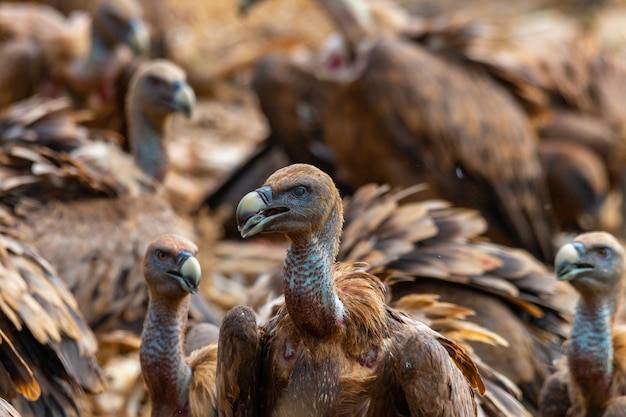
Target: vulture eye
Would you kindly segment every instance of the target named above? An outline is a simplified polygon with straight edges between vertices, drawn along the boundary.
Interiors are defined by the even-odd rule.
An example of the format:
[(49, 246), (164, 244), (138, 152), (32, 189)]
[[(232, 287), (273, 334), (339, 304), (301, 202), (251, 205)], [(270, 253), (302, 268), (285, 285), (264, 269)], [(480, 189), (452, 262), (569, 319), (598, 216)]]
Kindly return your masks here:
[(307, 191), (306, 187), (302, 186), (298, 186), (292, 191), (292, 195), (293, 195), (296, 197), (301, 197), (305, 195)]
[(596, 255), (599, 259), (603, 260), (609, 258), (611, 254), (611, 250), (610, 249), (605, 247), (601, 247), (596, 250)]
[(157, 88), (165, 84), (165, 82), (160, 78), (156, 76), (152, 75), (148, 75), (146, 78), (146, 79), (148, 83), (151, 87)]
[(161, 261), (165, 261), (168, 257), (167, 253), (163, 251), (159, 250), (157, 250), (156, 253), (156, 257)]

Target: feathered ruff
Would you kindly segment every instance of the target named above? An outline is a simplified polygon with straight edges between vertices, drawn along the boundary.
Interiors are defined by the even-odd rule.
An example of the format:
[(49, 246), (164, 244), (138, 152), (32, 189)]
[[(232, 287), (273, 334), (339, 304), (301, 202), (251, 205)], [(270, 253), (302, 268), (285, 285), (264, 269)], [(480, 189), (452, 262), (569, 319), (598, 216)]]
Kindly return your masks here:
[(193, 376), (189, 388), (189, 411), (191, 417), (200, 417), (212, 413), (216, 415), (217, 397), (215, 388), (216, 382), (216, 369), (218, 345), (214, 343), (193, 351), (186, 360), (191, 368)]
[[(267, 398), (267, 410), (277, 407), (278, 413), (310, 406), (318, 400), (308, 400), (300, 405), (278, 403), (277, 393), (289, 388), (292, 395), (302, 395), (310, 390), (309, 394), (313, 399), (323, 392), (329, 394), (319, 398), (320, 406), (327, 407), (342, 416), (355, 415), (379, 415), (369, 405), (376, 402), (374, 391), (390, 388), (379, 384), (391, 383), (400, 384), (390, 373), (395, 366), (393, 358), (405, 355), (397, 351), (397, 346), (406, 346), (410, 349), (424, 350), (421, 354), (433, 356), (446, 355), (452, 359), (457, 371), (447, 368), (444, 360), (436, 359), (431, 366), (442, 369), (444, 383), (454, 383), (454, 373), (460, 370), (466, 381), (480, 392), (484, 392), (485, 386), (474, 363), (462, 347), (426, 326), (388, 307), (384, 301), (384, 286), (379, 279), (363, 270), (364, 264), (338, 265), (334, 271), (335, 284), (339, 298), (344, 304), (346, 312), (344, 323), (339, 332), (322, 339), (303, 338), (287, 312), (286, 306), (281, 307), (276, 316), (261, 328), (262, 362), (265, 368), (261, 373), (269, 378), (261, 385), (269, 389), (261, 391), (261, 398)], [(323, 378), (322, 384), (316, 377), (311, 380), (301, 373), (310, 366)], [(373, 348), (375, 352), (373, 368), (360, 365), (369, 360)], [(393, 386), (394, 395), (402, 395), (400, 386)], [(300, 385), (288, 388), (290, 377)], [(428, 389), (430, 382), (415, 382)], [(284, 361), (285, 354), (295, 361)], [(324, 375), (337, 375), (337, 380)], [(331, 388), (323, 386), (328, 383), (333, 384)], [(403, 408), (400, 403), (393, 407)], [(464, 390), (458, 386), (453, 390)], [(338, 356), (337, 348), (343, 353)], [(423, 372), (434, 372), (430, 369)]]

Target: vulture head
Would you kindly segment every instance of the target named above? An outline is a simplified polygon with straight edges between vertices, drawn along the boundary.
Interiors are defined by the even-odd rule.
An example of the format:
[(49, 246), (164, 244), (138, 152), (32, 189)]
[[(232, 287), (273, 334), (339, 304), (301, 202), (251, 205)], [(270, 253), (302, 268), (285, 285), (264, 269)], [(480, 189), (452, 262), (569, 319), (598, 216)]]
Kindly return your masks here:
[(237, 209), (238, 227), (243, 238), (248, 237), (261, 233), (273, 232), (284, 233), (293, 241), (297, 241), (299, 237), (307, 237), (318, 232), (321, 226), (328, 224), (331, 219), (335, 219), (335, 230), (340, 229), (343, 216), (343, 209), (340, 196), (330, 176), (313, 166), (306, 164), (293, 164), (277, 171), (269, 177), (263, 186), (245, 195), (240, 202)]
[(624, 251), (620, 243), (611, 234), (604, 232), (590, 232), (579, 235), (571, 242), (561, 247), (555, 256), (555, 264), (557, 279), (570, 282), (575, 289), (582, 295), (589, 293), (600, 293), (605, 294), (618, 291), (620, 288), (622, 275), (624, 270)]
[(143, 65), (132, 78), (128, 98), (128, 109), (140, 109), (151, 120), (164, 119), (172, 113), (179, 112), (190, 118), (196, 100), (195, 93), (186, 81), (186, 74), (180, 67), (166, 60), (153, 60)]
[(94, 13), (93, 20), (93, 30), (97, 32), (110, 50), (120, 43), (127, 46), (133, 51), (138, 54), (142, 54), (148, 52), (150, 44), (148, 31), (142, 19), (142, 10), (140, 4), (135, 0), (103, 0), (98, 5)]
[(197, 293), (201, 278), (201, 270), (199, 262), (195, 257), (198, 249), (194, 243), (184, 237), (172, 234), (166, 234), (159, 236), (150, 243), (147, 249), (144, 260), (144, 275), (151, 292), (159, 296), (177, 298), (185, 296), (191, 293)]

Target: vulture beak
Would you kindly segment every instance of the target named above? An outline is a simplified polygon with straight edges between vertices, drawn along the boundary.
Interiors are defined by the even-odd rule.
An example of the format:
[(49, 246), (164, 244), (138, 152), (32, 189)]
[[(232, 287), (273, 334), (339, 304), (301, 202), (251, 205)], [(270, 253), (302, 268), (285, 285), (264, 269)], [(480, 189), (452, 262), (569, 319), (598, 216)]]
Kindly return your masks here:
[(143, 54), (148, 52), (150, 47), (150, 39), (148, 31), (146, 25), (139, 19), (134, 19), (129, 21), (129, 33), (127, 34), (126, 41), (127, 45), (137, 54)]
[(594, 265), (584, 261), (586, 257), (587, 253), (585, 246), (579, 242), (571, 242), (561, 247), (557, 253), (555, 259), (555, 266), (556, 276), (558, 280), (567, 281), (572, 281), (582, 272), (594, 270)]
[(183, 114), (188, 118), (190, 118), (192, 114), (193, 107), (195, 106), (196, 100), (195, 94), (193, 90), (190, 85), (183, 81), (174, 81), (173, 86), (172, 107)]
[(268, 223), (277, 217), (289, 211), (289, 208), (284, 206), (277, 206), (273, 204), (272, 190), (271, 186), (264, 186), (245, 195), (238, 204), (236, 215), (237, 215), (238, 228), (243, 238), (255, 235), (263, 231)]
[(178, 281), (183, 289), (188, 292), (194, 294), (198, 292), (198, 288), (202, 277), (201, 268), (197, 259), (189, 252), (185, 251), (181, 251), (178, 256), (179, 257), (176, 270), (171, 270), (167, 272), (168, 275)]

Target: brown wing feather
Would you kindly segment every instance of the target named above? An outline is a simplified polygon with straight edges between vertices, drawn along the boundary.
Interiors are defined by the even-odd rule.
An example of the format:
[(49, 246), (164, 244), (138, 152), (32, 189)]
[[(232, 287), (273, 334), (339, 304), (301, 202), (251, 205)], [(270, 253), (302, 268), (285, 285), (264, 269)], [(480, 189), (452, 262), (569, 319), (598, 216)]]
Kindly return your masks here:
[[(375, 107), (392, 133), (395, 146), (425, 165), (435, 185), (458, 204), (479, 208), (486, 217), (490, 226), (512, 242), (524, 247), (549, 262), (552, 258), (550, 213), (545, 210), (549, 200), (537, 151), (537, 139), (524, 113), (508, 94), (479, 72), (472, 72), (436, 57), (417, 46), (396, 39), (382, 39), (369, 52), (362, 76), (369, 102)], [(494, 210), (494, 196), (497, 202)]]
[(27, 399), (33, 401), (37, 399), (41, 392), (39, 385), (34, 377), (32, 372), (21, 356), (16, 352), (15, 348), (9, 338), (0, 329), (0, 356), (2, 359), (0, 362), (0, 374), (2, 377), (0, 380), (0, 396), (3, 398), (15, 398), (18, 394), (22, 394)]
[[(410, 415), (439, 415), (443, 416), (472, 415), (476, 413), (476, 405), (473, 392), (468, 384), (477, 387), (480, 391), (484, 391), (484, 385), (473, 362), (459, 346), (435, 332), (424, 324), (404, 319), (404, 326), (393, 333), (389, 355), (386, 355), (379, 383), (393, 383), (403, 392)], [(400, 403), (394, 406), (382, 398), (372, 398), (370, 415), (385, 415), (385, 407), (401, 407)], [(390, 377), (391, 372), (395, 377)]]
[(255, 416), (257, 412), (257, 397), (258, 393), (257, 376), (259, 337), (259, 333), (254, 313), (250, 308), (243, 306), (238, 306), (229, 311), (222, 322), (220, 333), (217, 370), (217, 389), (219, 401), (218, 408), (218, 416), (231, 417)]
[[(78, 402), (84, 391), (96, 393), (105, 387), (104, 376), (95, 359), (97, 344), (94, 336), (84, 320), (72, 295), (46, 261), (19, 235), (4, 229), (0, 235), (3, 294), (0, 298), (0, 327), (6, 339), (2, 345), (8, 346), (8, 339), (36, 380), (28, 382), (23, 373), (18, 387), (23, 391), (24, 397), (32, 402), (23, 401), (24, 410), (31, 408), (35, 415), (50, 413), (54, 415), (69, 415), (78, 408)], [(13, 366), (19, 368), (20, 362), (14, 362)], [(37, 400), (40, 386), (41, 394)]]

